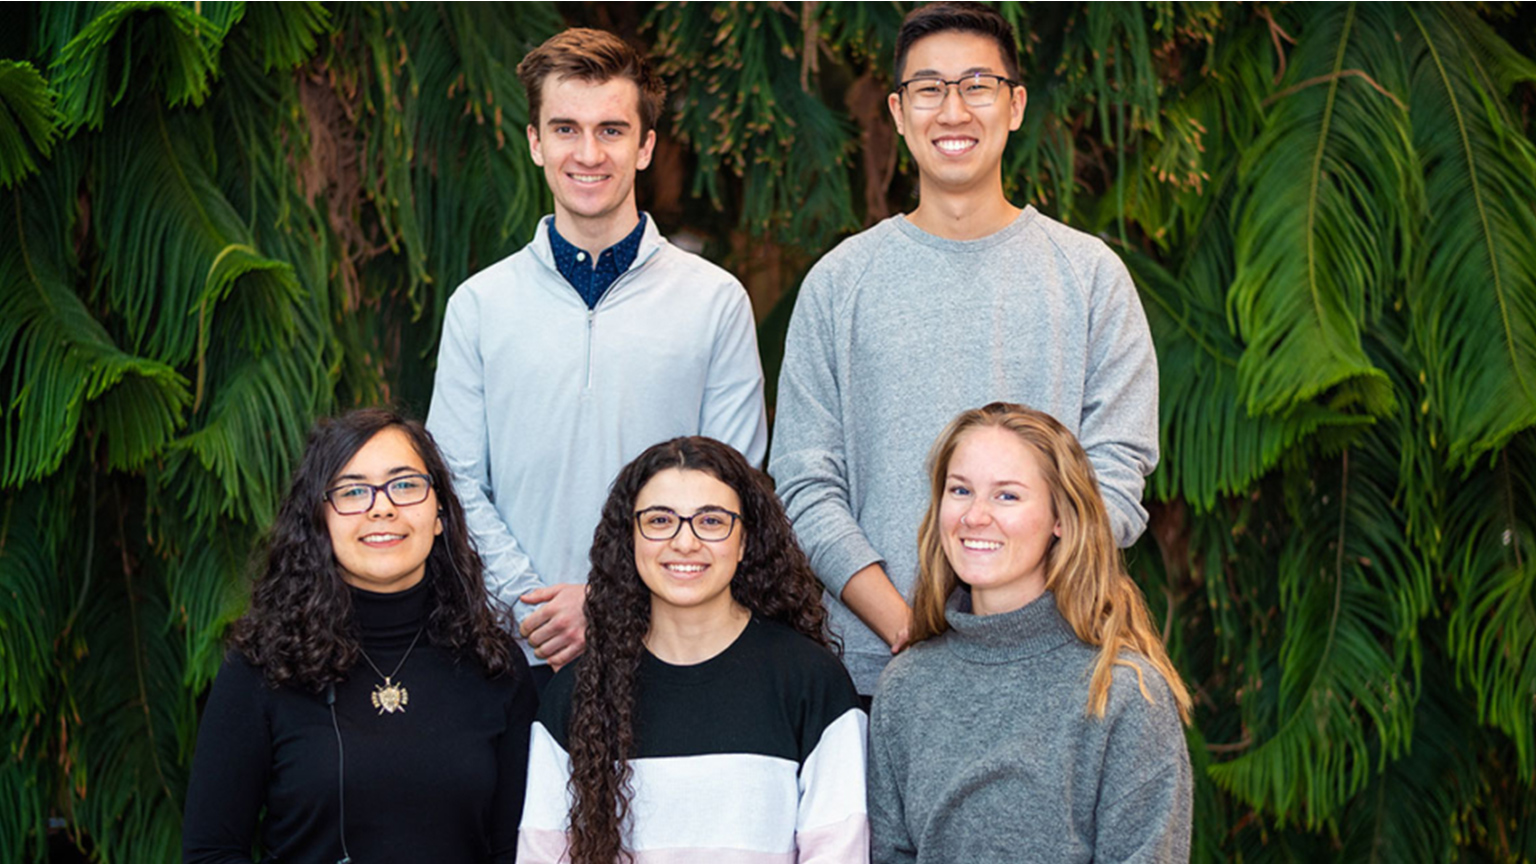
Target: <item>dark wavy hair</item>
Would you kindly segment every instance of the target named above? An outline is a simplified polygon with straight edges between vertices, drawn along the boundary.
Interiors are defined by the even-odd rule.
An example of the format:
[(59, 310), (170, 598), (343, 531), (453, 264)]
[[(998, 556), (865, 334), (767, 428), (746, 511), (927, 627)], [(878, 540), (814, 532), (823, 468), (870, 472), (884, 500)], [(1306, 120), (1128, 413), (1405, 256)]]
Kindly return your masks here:
[(435, 538), (426, 564), (430, 611), (425, 635), (430, 643), (478, 663), (491, 678), (513, 670), (512, 645), (503, 624), (510, 620), (505, 607), (490, 600), (484, 587), (482, 562), (472, 545), (462, 506), (454, 492), (451, 476), (430, 434), (421, 423), (382, 409), (364, 409), (317, 422), (263, 547), (248, 612), (233, 625), (229, 644), (260, 669), (270, 686), (289, 685), (315, 692), (344, 679), (361, 656), (350, 592), (334, 556), (326, 520), (324, 494), (334, 478), (363, 446), (386, 428), (402, 430), (425, 466), (439, 503), (442, 532)]
[(650, 622), (651, 594), (638, 573), (635, 560), (634, 511), (639, 493), (656, 474), (671, 468), (702, 471), (732, 488), (740, 499), (745, 553), (730, 584), (731, 598), (757, 616), (782, 622), (821, 645), (834, 649), (821, 600), (821, 591), (767, 475), (755, 469), (734, 448), (709, 438), (686, 436), (652, 446), (624, 468), (613, 483), (594, 537), (586, 605), (588, 646), (578, 664), (568, 737), (571, 763), (570, 861), (574, 864), (607, 864), (634, 859), (622, 845), (621, 828), (628, 816), (632, 793), (630, 759), (635, 751), (633, 724), (637, 675)]

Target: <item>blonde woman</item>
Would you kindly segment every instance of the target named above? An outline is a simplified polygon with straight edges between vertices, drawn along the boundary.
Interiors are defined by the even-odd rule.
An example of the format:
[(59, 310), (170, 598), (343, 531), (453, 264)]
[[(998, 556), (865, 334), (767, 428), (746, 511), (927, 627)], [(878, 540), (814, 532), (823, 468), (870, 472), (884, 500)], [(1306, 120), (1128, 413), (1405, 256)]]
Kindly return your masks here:
[(1086, 455), (1071, 433), (1049, 415), (1015, 405), (995, 403), (959, 415), (941, 435), (930, 457), (931, 499), (919, 535), (920, 572), (914, 599), (911, 647), (889, 664), (872, 705), (869, 801), (874, 862), (1099, 862), (1188, 860), (1193, 780), (1182, 725), (1189, 720), (1190, 698), (1151, 623), (1141, 592), (1122, 569), (1108, 517)]

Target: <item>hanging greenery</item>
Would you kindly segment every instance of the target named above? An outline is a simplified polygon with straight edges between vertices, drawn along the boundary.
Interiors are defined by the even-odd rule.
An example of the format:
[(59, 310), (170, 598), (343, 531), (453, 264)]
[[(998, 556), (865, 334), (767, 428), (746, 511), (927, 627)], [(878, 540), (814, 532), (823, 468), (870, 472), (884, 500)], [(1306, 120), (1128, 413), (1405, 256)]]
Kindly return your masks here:
[[(610, 27), (650, 48), (671, 88), (652, 188), (680, 200), (668, 216), (740, 272), (743, 235), (787, 261), (763, 303), (762, 352), (772, 375), (799, 272), (844, 235), (911, 205), (914, 182), (883, 106), (895, 33), (908, 4), (769, 3), (657, 4), (635, 13), (602, 4), (136, 3), (14, 4), (0, 43), (0, 725), (0, 861), (46, 860), (51, 839), (102, 861), (174, 861), (200, 699), (220, 663), (224, 630), (243, 608), (250, 560), (315, 417), (360, 404), (392, 401), (424, 414), (443, 305), (459, 281), (523, 245), (550, 201), (525, 149), (526, 101), (512, 70), (527, 50), (568, 23)], [(1009, 194), (1110, 243), (1135, 275), (1160, 354), (1163, 461), (1147, 487), (1152, 525), (1128, 556), (1198, 701), (1190, 742), (1197, 774), (1196, 860), (1536, 861), (1536, 75), (1532, 12), (1490, 4), (1154, 4), (999, 4), (1018, 30), (1030, 108), (1004, 163)]]

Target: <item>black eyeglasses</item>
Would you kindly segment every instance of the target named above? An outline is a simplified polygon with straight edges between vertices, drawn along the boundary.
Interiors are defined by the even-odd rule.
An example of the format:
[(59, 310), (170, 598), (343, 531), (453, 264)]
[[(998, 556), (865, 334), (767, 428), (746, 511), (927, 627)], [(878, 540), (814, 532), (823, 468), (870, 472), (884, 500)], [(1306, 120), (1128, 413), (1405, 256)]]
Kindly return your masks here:
[(699, 540), (707, 542), (721, 542), (730, 536), (740, 515), (722, 508), (714, 507), (703, 508), (688, 517), (681, 516), (669, 508), (657, 506), (636, 512), (635, 519), (641, 535), (650, 541), (668, 541), (677, 536), (685, 521)]
[(949, 86), (955, 86), (966, 106), (977, 108), (987, 107), (993, 105), (1006, 84), (1008, 88), (1019, 86), (1017, 82), (1002, 76), (991, 74), (974, 74), (955, 80), (948, 80), (937, 77), (917, 77), (900, 83), (896, 89), (899, 94), (904, 91), (912, 107), (919, 110), (932, 110), (940, 108), (947, 97)]
[(383, 492), (388, 500), (398, 507), (410, 506), (424, 502), (433, 487), (430, 477), (423, 474), (407, 474), (393, 478), (384, 484), (350, 483), (337, 486), (326, 491), (324, 498), (339, 515), (355, 515), (367, 512), (373, 508), (378, 493)]

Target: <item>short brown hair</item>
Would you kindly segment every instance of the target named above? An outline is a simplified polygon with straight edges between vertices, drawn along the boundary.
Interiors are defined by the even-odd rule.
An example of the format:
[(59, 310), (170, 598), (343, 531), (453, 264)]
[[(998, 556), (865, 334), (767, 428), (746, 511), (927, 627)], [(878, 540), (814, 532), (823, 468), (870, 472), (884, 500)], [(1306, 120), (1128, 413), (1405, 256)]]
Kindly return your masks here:
[(588, 28), (570, 28), (550, 38), (523, 58), (516, 71), (526, 91), (529, 107), (529, 123), (535, 127), (539, 126), (543, 82), (552, 74), (560, 80), (573, 78), (594, 83), (601, 83), (618, 78), (631, 80), (639, 89), (639, 109), (642, 134), (654, 128), (660, 116), (665, 96), (665, 85), (653, 71), (642, 53), (612, 33)]

